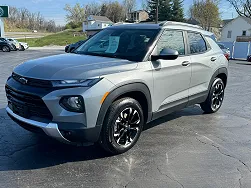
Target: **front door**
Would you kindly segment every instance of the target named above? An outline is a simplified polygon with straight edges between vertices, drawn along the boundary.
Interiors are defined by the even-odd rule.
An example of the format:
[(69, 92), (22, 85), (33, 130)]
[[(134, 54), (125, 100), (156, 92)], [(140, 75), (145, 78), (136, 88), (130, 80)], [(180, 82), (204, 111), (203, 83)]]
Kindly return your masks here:
[(186, 51), (184, 39), (184, 32), (179, 30), (165, 30), (161, 36), (153, 53), (154, 55), (158, 55), (164, 48), (168, 48), (176, 50), (179, 52), (179, 57), (174, 60), (162, 60), (152, 61), (153, 72), (154, 86), (153, 107), (154, 112), (159, 112), (176, 106), (181, 108), (185, 107), (188, 101), (189, 89), (191, 74), (190, 57), (186, 55)]

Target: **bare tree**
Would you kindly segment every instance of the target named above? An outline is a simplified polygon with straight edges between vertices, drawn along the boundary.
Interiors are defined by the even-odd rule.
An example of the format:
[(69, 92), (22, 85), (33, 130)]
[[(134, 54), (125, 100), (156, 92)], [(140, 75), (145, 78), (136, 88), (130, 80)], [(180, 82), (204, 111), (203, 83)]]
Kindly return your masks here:
[(124, 21), (125, 19), (125, 10), (123, 6), (117, 1), (113, 2), (109, 2), (107, 5), (107, 8), (105, 16), (106, 16), (111, 20), (116, 23), (117, 22)]
[(72, 7), (68, 4), (67, 3), (64, 9), (67, 12), (66, 19), (68, 22), (78, 23), (82, 22), (86, 20), (86, 16), (85, 7), (81, 6), (78, 2), (76, 5)]
[(235, 9), (237, 13), (241, 16), (242, 16), (246, 17), (251, 18), (251, 0), (227, 0)]
[(55, 22), (53, 20), (47, 21), (45, 19), (40, 13), (41, 12), (33, 13), (29, 11), (29, 10), (25, 8), (21, 8), (19, 9), (15, 7), (10, 7), (9, 16), (9, 17), (5, 19), (5, 25), (9, 30), (18, 28), (23, 29), (27, 29), (34, 30), (32, 29), (40, 30), (44, 30), (52, 32), (58, 31), (62, 30), (62, 27), (56, 26)]
[(86, 15), (88, 16), (91, 15), (99, 15), (101, 10), (101, 7), (98, 3), (94, 2), (92, 3), (90, 3), (85, 6)]
[(126, 15), (126, 16), (134, 10), (136, 6), (136, 0), (124, 0), (123, 3), (125, 9)]
[(221, 22), (219, 10), (217, 2), (213, 2), (212, 0), (196, 0), (190, 8), (190, 11), (191, 17), (198, 21), (202, 27), (206, 30), (208, 30), (212, 27), (216, 27)]

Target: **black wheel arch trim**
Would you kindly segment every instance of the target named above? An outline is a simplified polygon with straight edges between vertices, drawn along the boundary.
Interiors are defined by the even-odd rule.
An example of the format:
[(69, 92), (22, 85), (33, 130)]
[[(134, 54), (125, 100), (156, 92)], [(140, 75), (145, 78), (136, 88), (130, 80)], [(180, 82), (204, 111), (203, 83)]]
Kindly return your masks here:
[(148, 114), (147, 122), (149, 122), (151, 120), (152, 116), (152, 104), (150, 91), (148, 87), (143, 83), (138, 82), (136, 83), (131, 83), (120, 86), (115, 89), (111, 91), (104, 101), (100, 108), (96, 124), (96, 126), (102, 126), (104, 119), (108, 109), (115, 99), (127, 93), (132, 92), (142, 92), (145, 96), (147, 100), (148, 110)]
[[(214, 80), (218, 75), (223, 73), (224, 75), (225, 73), (226, 77), (228, 77), (228, 71), (226, 67), (222, 67), (216, 70), (211, 78), (208, 88), (208, 91), (210, 91), (210, 88)], [(226, 81), (225, 88), (227, 83), (227, 78), (226, 80)]]

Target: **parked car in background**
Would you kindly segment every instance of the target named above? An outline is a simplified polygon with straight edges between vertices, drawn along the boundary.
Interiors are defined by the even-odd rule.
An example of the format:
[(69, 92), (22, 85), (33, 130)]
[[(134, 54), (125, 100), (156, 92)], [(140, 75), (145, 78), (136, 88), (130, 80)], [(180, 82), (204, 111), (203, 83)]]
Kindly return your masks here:
[(29, 48), (29, 47), (28, 43), (23, 42), (19, 42), (21, 52), (22, 51), (23, 51)]
[(65, 47), (65, 52), (67, 53), (71, 53), (72, 52), (84, 43), (86, 40), (81, 40), (75, 43), (71, 44), (70, 44)]
[(15, 51), (16, 49), (15, 45), (6, 39), (4, 38), (0, 38), (0, 50), (3, 50), (1, 51), (6, 52)]
[(16, 50), (19, 50), (20, 49), (20, 45), (18, 41), (16, 39), (10, 38), (5, 38), (15, 46)]
[(219, 47), (220, 47), (223, 52), (225, 56), (229, 61), (230, 58), (230, 52), (229, 48), (228, 48), (222, 43), (217, 43)]
[(16, 49), (22, 51), (23, 51), (29, 48), (29, 45), (28, 44), (24, 42), (20, 42), (15, 39), (11, 38), (7, 38), (8, 41), (15, 45)]

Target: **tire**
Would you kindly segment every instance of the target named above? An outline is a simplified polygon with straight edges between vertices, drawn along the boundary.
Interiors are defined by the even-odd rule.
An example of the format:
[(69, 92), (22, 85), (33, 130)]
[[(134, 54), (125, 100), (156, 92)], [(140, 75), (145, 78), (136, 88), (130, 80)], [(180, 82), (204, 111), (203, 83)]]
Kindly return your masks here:
[(202, 109), (205, 113), (213, 113), (217, 112), (220, 108), (223, 102), (224, 96), (224, 91), (225, 87), (223, 81), (219, 78), (216, 77), (213, 82), (213, 84), (212, 84), (207, 98), (205, 102), (201, 103), (200, 105)]
[(10, 52), (10, 48), (7, 46), (3, 46), (2, 49), (3, 52)]
[(24, 45), (23, 47), (22, 45), (20, 51), (25, 51)]
[(70, 51), (70, 53), (74, 53), (73, 52), (75, 49), (76, 48), (71, 48)]
[(100, 136), (99, 143), (103, 149), (112, 154), (118, 154), (126, 152), (134, 146), (139, 138), (144, 124), (144, 116), (142, 108), (140, 104), (134, 99), (126, 97), (128, 98), (123, 98), (116, 101), (112, 103), (112, 104), (109, 108), (105, 118)]

